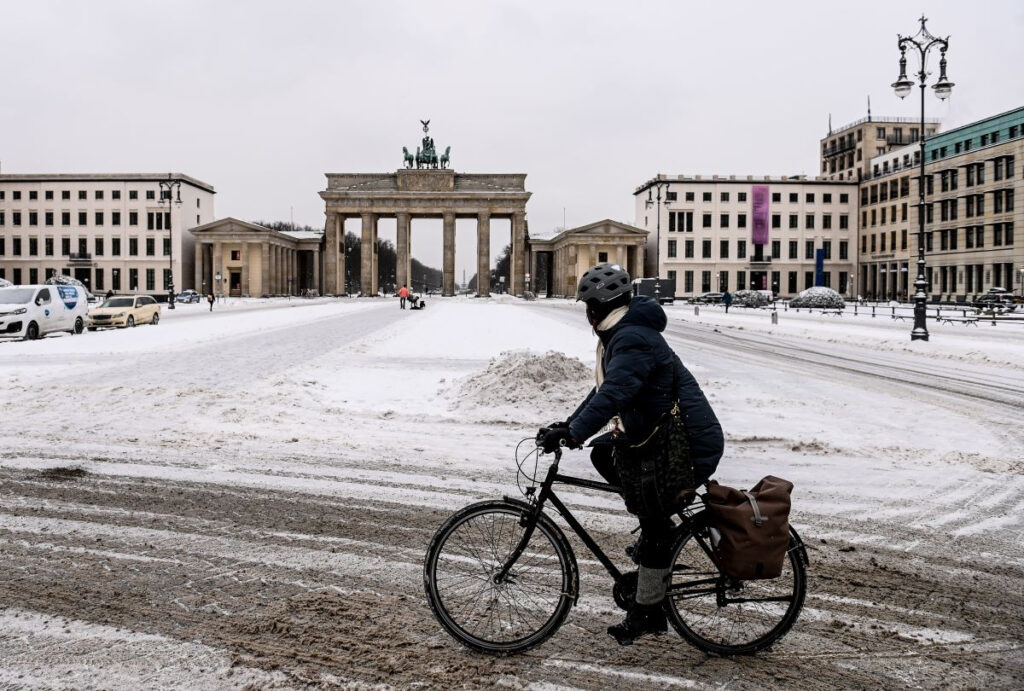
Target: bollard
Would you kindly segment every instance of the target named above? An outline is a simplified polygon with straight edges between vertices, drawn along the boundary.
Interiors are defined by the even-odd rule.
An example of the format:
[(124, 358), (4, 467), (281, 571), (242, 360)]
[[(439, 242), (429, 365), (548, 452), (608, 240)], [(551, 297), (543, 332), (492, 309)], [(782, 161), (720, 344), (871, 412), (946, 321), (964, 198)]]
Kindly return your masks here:
[(699, 305), (695, 305), (694, 308), (694, 315), (699, 317), (700, 311)]
[(778, 324), (778, 315), (776, 311), (772, 311), (771, 316), (771, 322), (774, 326)]

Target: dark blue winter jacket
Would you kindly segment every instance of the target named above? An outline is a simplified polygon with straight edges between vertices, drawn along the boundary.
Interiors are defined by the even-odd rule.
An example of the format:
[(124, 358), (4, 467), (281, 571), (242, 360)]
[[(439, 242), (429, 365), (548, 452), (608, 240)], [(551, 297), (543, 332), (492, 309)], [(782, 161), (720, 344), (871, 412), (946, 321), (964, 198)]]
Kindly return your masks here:
[(569, 419), (570, 432), (576, 440), (585, 440), (600, 431), (612, 417), (618, 415), (630, 440), (643, 439), (648, 435), (663, 413), (671, 409), (676, 398), (672, 391), (674, 364), (678, 369), (678, 398), (687, 428), (697, 479), (701, 483), (714, 473), (723, 452), (724, 442), (721, 427), (709, 403), (692, 374), (684, 366), (661, 334), (667, 323), (667, 316), (657, 301), (649, 297), (634, 297), (626, 314), (613, 328), (597, 334), (605, 346), (604, 359), (604, 380), (599, 390), (593, 389)]

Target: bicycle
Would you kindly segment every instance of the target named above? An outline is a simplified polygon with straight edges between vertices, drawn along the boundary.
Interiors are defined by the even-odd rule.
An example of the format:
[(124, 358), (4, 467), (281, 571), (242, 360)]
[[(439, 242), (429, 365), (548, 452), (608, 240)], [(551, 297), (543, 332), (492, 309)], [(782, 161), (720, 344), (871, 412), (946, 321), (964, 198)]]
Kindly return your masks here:
[[(558, 473), (563, 450), (557, 449), (543, 479), (538, 482), (539, 447), (521, 459), (516, 447), (517, 483), (526, 500), (509, 497), (470, 504), (452, 515), (437, 531), (428, 547), (424, 565), (424, 584), (428, 601), (441, 626), (460, 643), (476, 651), (497, 655), (519, 653), (543, 643), (556, 632), (579, 597), (579, 574), (575, 554), (563, 531), (543, 509), (550, 504), (613, 578), (613, 597), (619, 608), (628, 609), (636, 593), (637, 570), (623, 572), (617, 567), (555, 493), (555, 484), (621, 494), (619, 486)], [(715, 538), (709, 515), (696, 497), (679, 512), (672, 543), (671, 575), (664, 607), (669, 622), (680, 635), (697, 648), (714, 655), (750, 655), (771, 646), (792, 627), (802, 608), (806, 591), (807, 550), (793, 527), (782, 575), (773, 580), (737, 581), (724, 574), (716, 563), (713, 548)], [(523, 466), (532, 455), (535, 459), (532, 475)]]

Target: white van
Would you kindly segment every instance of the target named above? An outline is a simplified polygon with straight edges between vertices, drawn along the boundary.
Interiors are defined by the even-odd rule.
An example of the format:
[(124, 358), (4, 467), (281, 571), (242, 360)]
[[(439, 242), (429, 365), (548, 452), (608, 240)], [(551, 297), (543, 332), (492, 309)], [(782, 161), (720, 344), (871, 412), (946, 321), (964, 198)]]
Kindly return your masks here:
[(0, 288), (0, 338), (18, 338), (33, 340), (54, 332), (64, 331), (73, 334), (82, 334), (88, 307), (87, 292), (78, 285), (29, 285)]

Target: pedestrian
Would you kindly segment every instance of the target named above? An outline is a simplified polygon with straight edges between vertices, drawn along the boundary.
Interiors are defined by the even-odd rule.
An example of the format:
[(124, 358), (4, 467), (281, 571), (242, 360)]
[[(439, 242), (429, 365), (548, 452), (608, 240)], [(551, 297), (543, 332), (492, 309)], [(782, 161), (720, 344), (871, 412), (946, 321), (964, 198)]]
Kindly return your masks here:
[[(668, 318), (656, 299), (644, 296), (631, 297), (632, 286), (629, 274), (620, 265), (600, 263), (583, 274), (578, 286), (577, 299), (585, 301), (587, 318), (598, 338), (594, 388), (567, 420), (541, 429), (536, 438), (546, 454), (563, 444), (575, 449), (610, 423), (611, 430), (591, 440), (591, 460), (598, 472), (613, 486), (622, 487), (622, 478), (638, 474), (625, 469), (621, 477), (616, 465), (624, 461), (614, 452), (615, 444), (648, 438), (662, 416), (678, 403), (686, 425), (696, 487), (706, 482), (715, 471), (724, 449), (723, 432), (714, 412), (695, 379), (662, 336)], [(635, 601), (621, 623), (608, 627), (608, 633), (624, 646), (644, 635), (667, 631), (667, 624), (663, 608), (670, 571), (673, 522), (668, 515), (638, 515), (642, 534), (635, 552), (639, 567)]]
[(731, 293), (727, 291), (725, 291), (722, 297), (723, 302), (725, 307), (725, 312), (728, 313), (729, 308), (733, 301), (733, 297)]
[(406, 309), (406, 302), (410, 295), (410, 291), (404, 283), (399, 290), (397, 294), (400, 299), (400, 309)]
[(105, 297), (108, 299), (112, 298), (114, 295), (114, 293), (112, 289), (108, 289), (108, 290)]
[(209, 306), (209, 311), (212, 312), (215, 298), (213, 294), (212, 293), (207, 295), (207, 299)]

